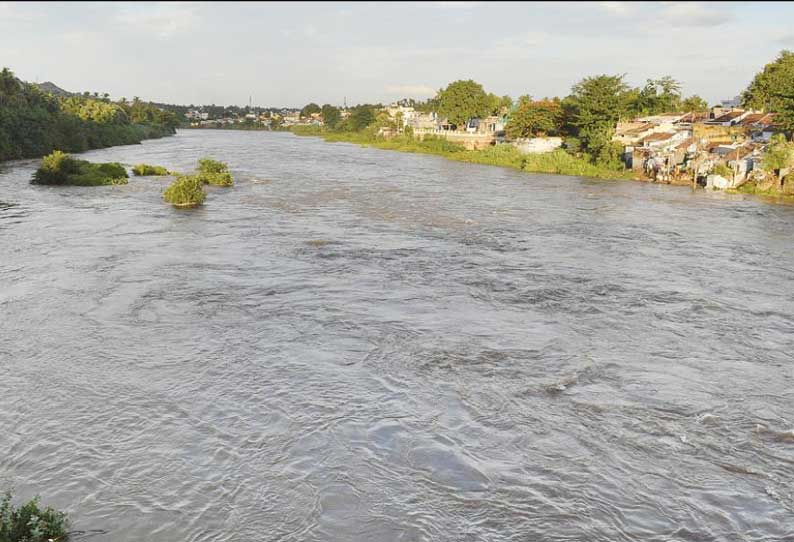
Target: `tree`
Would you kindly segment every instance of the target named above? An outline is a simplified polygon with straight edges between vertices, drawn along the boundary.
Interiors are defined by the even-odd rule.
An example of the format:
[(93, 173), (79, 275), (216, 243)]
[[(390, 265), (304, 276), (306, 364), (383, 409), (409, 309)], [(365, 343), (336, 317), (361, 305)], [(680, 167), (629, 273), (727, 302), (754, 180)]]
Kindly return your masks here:
[(680, 109), (684, 112), (701, 112), (709, 110), (708, 103), (698, 95), (694, 95), (689, 97), (682, 101)]
[(522, 96), (514, 112), (510, 114), (510, 119), (505, 128), (508, 137), (515, 138), (533, 137), (543, 135), (555, 135), (560, 132), (562, 120), (562, 109), (559, 99), (534, 101), (528, 96)]
[(363, 130), (375, 121), (375, 115), (373, 112), (371, 107), (364, 105), (359, 105), (352, 109), (349, 119), (352, 130), (357, 131)]
[(747, 108), (767, 111), (776, 113), (776, 123), (780, 125), (790, 138), (794, 135), (794, 52), (783, 50), (775, 61), (766, 64), (763, 70), (757, 74), (742, 95), (742, 105)]
[(648, 79), (645, 86), (641, 89), (633, 89), (627, 94), (629, 109), (634, 115), (654, 115), (666, 112), (672, 112), (678, 110), (681, 105), (681, 84), (670, 76), (665, 76), (659, 79)]
[(322, 108), (317, 104), (312, 102), (303, 107), (300, 113), (300, 117), (308, 117), (316, 113), (320, 113)]
[(472, 80), (459, 80), (449, 84), (445, 89), (439, 91), (436, 97), (438, 108), (438, 113), (449, 120), (449, 122), (460, 127), (465, 125), (472, 118), (479, 118), (487, 116), (493, 108), (494, 102), (484, 90), (482, 86)]
[(774, 136), (767, 148), (762, 160), (762, 164), (765, 169), (775, 172), (778, 178), (778, 188), (782, 190), (783, 184), (783, 179), (794, 166), (794, 143), (786, 141), (784, 137), (778, 134)]
[(321, 113), (323, 118), (324, 125), (330, 129), (334, 129), (339, 122), (341, 117), (339, 109), (329, 104), (324, 104), (321, 109)]
[(571, 95), (564, 100), (563, 105), (569, 130), (579, 139), (584, 149), (595, 161), (611, 165), (615, 164), (620, 150), (610, 143), (617, 122), (627, 111), (626, 96), (627, 88), (623, 75), (599, 75), (586, 78), (573, 86)]

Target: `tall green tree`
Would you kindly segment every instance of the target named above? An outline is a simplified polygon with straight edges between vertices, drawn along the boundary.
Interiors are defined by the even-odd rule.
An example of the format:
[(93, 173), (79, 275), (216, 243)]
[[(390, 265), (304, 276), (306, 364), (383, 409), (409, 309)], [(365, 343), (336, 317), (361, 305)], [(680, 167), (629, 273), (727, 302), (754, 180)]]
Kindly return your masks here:
[(707, 102), (698, 95), (692, 95), (682, 101), (680, 110), (687, 113), (692, 112), (701, 112), (708, 111), (709, 107)]
[(585, 151), (597, 162), (610, 165), (619, 164), (618, 156), (619, 150), (610, 142), (617, 123), (627, 110), (627, 86), (622, 75), (598, 75), (585, 78), (572, 87), (572, 93), (563, 102), (569, 131), (579, 139)]
[(308, 104), (301, 109), (300, 116), (303, 117), (308, 117), (313, 114), (321, 112), (321, 107), (317, 104), (312, 102)]
[(329, 104), (324, 104), (321, 109), (321, 113), (323, 118), (323, 122), (326, 127), (333, 129), (337, 126), (340, 120), (341, 116), (340, 112), (338, 108)]
[(556, 98), (552, 100), (547, 99), (536, 101), (532, 100), (530, 96), (522, 96), (511, 116), (505, 128), (507, 136), (514, 139), (518, 138), (535, 137), (543, 135), (556, 135), (560, 133), (562, 126), (562, 110), (560, 100)]
[(670, 76), (665, 76), (659, 79), (648, 79), (645, 86), (641, 89), (637, 91), (631, 91), (627, 94), (628, 100), (628, 106), (631, 113), (637, 115), (654, 115), (667, 112), (673, 112), (680, 109), (682, 99), (681, 92), (681, 84)]
[(449, 84), (446, 88), (439, 91), (436, 97), (439, 115), (446, 118), (452, 123), (460, 127), (464, 126), (471, 118), (488, 116), (494, 106), (494, 101), (484, 90), (480, 84), (472, 80), (459, 80)]
[(788, 135), (790, 139), (794, 136), (794, 52), (783, 50), (773, 62), (766, 64), (763, 70), (757, 74), (742, 95), (742, 104), (748, 108), (777, 113), (776, 121)]
[(350, 127), (353, 131), (359, 131), (363, 130), (375, 122), (376, 116), (371, 106), (360, 105), (352, 108), (349, 119)]

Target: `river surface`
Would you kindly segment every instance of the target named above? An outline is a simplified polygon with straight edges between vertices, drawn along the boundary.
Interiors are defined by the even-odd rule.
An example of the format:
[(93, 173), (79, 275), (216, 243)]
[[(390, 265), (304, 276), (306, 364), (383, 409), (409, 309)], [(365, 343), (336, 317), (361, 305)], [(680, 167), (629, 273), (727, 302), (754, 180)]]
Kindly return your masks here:
[(177, 211), (160, 200), (166, 179), (133, 177), (121, 187), (40, 187), (27, 184), (38, 160), (8, 163), (0, 174), (0, 485), (14, 487), (20, 500), (36, 494), (71, 515), (75, 538), (99, 542), (180, 541), (488, 541), (794, 541), (794, 207), (670, 186), (541, 175), (265, 132), (182, 131), (175, 137), (84, 153), (89, 160), (152, 163), (187, 172), (205, 154), (228, 161), (237, 181), (233, 188), (211, 188), (203, 208)]

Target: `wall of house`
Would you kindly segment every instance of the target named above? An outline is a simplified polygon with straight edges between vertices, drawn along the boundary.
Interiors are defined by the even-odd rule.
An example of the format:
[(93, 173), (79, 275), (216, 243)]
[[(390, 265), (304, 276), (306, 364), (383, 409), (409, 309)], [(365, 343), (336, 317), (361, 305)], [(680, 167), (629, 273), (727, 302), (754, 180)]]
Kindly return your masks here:
[(550, 152), (562, 146), (562, 138), (558, 137), (537, 137), (539, 138), (520, 139), (513, 142), (511, 144), (524, 154), (537, 154)]
[(700, 124), (693, 124), (693, 136), (698, 139), (704, 139), (713, 143), (730, 143), (736, 140), (746, 140), (748, 135), (745, 127), (737, 126), (719, 126)]
[(455, 143), (463, 145), (467, 150), (474, 150), (483, 149), (494, 144), (496, 139), (495, 134), (481, 134), (443, 130), (430, 130), (416, 129), (413, 136), (421, 140), (428, 136), (441, 137)]

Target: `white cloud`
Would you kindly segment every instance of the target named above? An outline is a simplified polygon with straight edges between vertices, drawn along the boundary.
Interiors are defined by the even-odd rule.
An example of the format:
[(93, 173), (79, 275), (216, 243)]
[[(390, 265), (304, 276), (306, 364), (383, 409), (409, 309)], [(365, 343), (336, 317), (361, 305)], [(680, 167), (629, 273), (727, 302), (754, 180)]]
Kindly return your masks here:
[(386, 85), (386, 93), (392, 95), (403, 97), (431, 97), (436, 94), (436, 90), (430, 86), (422, 85)]
[(699, 2), (663, 2), (661, 10), (661, 18), (671, 24), (678, 26), (715, 26), (720, 25), (732, 19), (733, 15), (727, 9), (716, 7)]
[(635, 4), (630, 3), (626, 2), (616, 1), (605, 1), (603, 2), (599, 2), (599, 7), (604, 11), (608, 13), (613, 15), (624, 16), (629, 14), (635, 9)]
[[(0, 22), (21, 22), (34, 20), (44, 15), (45, 12), (41, 11), (36, 13), (27, 9), (29, 5), (11, 2), (0, 2)], [(38, 7), (41, 10), (44, 8)]]
[(125, 8), (117, 14), (116, 19), (120, 24), (130, 26), (139, 32), (153, 34), (162, 38), (168, 38), (180, 34), (186, 33), (196, 28), (200, 22), (200, 18), (195, 9), (194, 3), (165, 2), (154, 6), (133, 6)]
[(456, 9), (469, 9), (480, 6), (483, 2), (472, 1), (439, 1), (434, 3), (437, 7)]

